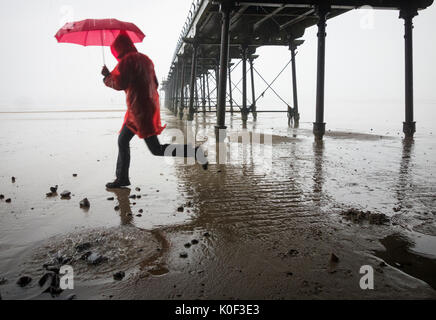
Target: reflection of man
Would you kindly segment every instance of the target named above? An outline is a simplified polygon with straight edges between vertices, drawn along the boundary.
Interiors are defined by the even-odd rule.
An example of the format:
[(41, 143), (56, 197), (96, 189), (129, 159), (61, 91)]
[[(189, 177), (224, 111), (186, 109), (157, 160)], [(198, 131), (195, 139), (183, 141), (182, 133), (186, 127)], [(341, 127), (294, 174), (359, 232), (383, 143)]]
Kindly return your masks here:
[(131, 189), (127, 188), (119, 188), (117, 189), (113, 189), (107, 190), (114, 193), (115, 194), (119, 204), (121, 223), (121, 225), (124, 225), (131, 224), (133, 218), (131, 209), (129, 196), (130, 196)]
[(158, 156), (172, 156), (195, 157), (207, 169), (207, 160), (202, 150), (198, 147), (194, 149), (192, 146), (184, 145), (177, 145), (167, 149), (169, 145), (161, 145), (157, 136), (166, 128), (161, 125), (158, 86), (158, 82), (156, 77), (153, 63), (146, 55), (139, 53), (127, 33), (121, 32), (111, 46), (112, 53), (119, 63), (111, 73), (105, 65), (102, 71), (105, 85), (119, 91), (123, 89), (126, 93), (127, 108), (122, 129), (118, 140), (119, 150), (116, 173), (116, 180), (107, 184), (106, 187), (111, 188), (118, 188), (130, 185), (129, 176), (130, 154), (130, 149), (129, 144), (134, 135), (144, 139), (152, 154)]

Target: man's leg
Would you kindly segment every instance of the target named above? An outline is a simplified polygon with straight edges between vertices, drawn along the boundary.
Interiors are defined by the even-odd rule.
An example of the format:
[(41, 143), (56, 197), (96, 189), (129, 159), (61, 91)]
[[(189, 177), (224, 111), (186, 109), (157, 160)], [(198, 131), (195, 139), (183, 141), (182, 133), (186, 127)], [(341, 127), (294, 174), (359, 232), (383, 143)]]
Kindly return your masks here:
[(133, 138), (134, 134), (131, 130), (124, 126), (119, 135), (118, 140), (118, 148), (119, 148), (117, 161), (116, 172), (116, 179), (114, 182), (106, 184), (106, 187), (111, 188), (115, 188), (130, 185), (129, 177), (130, 155), (130, 140)]
[(163, 144), (165, 145), (160, 144), (159, 140), (157, 136), (151, 136), (151, 137), (144, 139), (149, 149), (153, 155), (158, 156), (186, 157), (194, 157), (201, 164), (202, 164), (204, 169), (208, 169), (207, 168), (208, 161), (203, 151), (200, 147), (193, 148), (191, 145), (173, 144)]

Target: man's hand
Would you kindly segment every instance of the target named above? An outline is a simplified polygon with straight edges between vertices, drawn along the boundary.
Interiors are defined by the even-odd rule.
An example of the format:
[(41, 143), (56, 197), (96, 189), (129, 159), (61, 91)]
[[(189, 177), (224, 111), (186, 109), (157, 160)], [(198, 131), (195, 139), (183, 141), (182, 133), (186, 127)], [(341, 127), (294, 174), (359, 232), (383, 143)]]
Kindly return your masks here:
[(102, 69), (101, 74), (105, 77), (109, 76), (110, 75), (110, 71), (109, 70), (105, 65)]

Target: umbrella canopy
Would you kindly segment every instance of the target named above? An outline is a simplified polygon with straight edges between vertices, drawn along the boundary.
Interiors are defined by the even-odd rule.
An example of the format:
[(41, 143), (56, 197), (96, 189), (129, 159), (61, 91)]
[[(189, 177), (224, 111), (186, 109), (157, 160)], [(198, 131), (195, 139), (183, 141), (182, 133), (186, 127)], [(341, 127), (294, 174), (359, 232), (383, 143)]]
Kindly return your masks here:
[(55, 36), (58, 42), (63, 43), (72, 43), (87, 46), (110, 46), (121, 31), (125, 31), (130, 38), (135, 43), (142, 42), (145, 36), (144, 34), (135, 24), (127, 22), (120, 21), (116, 19), (88, 19), (80, 21), (67, 23), (59, 30)]

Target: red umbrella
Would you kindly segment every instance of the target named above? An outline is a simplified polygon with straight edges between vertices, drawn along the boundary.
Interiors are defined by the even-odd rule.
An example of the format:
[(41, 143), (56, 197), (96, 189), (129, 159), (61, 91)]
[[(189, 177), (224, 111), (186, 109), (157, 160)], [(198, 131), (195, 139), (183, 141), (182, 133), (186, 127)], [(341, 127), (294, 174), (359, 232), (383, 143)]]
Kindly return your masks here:
[[(127, 22), (120, 21), (116, 19), (87, 19), (80, 21), (67, 23), (56, 33), (55, 37), (59, 43), (72, 43), (87, 46), (110, 46), (121, 31), (125, 31), (130, 38), (135, 43), (142, 42), (145, 36), (144, 34), (135, 24)], [(103, 52), (103, 61), (104, 59), (104, 50)]]

